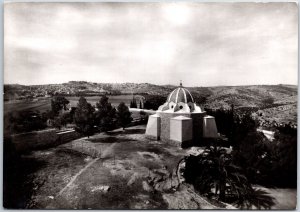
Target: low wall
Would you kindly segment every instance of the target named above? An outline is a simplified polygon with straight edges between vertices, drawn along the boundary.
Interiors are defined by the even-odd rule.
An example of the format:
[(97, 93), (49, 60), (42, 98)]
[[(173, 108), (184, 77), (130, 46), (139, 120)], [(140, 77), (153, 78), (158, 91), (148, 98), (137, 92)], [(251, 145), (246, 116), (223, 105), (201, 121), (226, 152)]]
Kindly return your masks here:
[(11, 140), (15, 147), (18, 152), (24, 152), (39, 149), (56, 146), (60, 144), (66, 143), (72, 140), (79, 138), (81, 135), (77, 132), (75, 130), (71, 130), (59, 132), (58, 133), (56, 129), (50, 129), (46, 130), (36, 131), (32, 132), (19, 134), (11, 135)]

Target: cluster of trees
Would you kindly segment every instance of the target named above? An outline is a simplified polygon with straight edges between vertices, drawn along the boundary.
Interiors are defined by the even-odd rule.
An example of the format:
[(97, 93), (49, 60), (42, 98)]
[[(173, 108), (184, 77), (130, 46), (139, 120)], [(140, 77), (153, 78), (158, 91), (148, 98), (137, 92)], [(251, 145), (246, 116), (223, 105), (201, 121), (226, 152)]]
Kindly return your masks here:
[(138, 108), (142, 109), (143, 107), (142, 103), (143, 102), (139, 101), (139, 105), (138, 105), (136, 100), (133, 96), (133, 98), (130, 103), (130, 108)]
[(45, 129), (47, 126), (46, 122), (47, 120), (47, 114), (45, 113), (42, 114), (38, 111), (18, 111), (14, 112), (11, 112), (4, 116), (4, 136), (8, 135), (27, 132)]
[(289, 187), (296, 187), (296, 181), (297, 138), (297, 129), (290, 125), (285, 125), (276, 127), (273, 141), (268, 140), (262, 133), (257, 131), (259, 124), (257, 120), (252, 117), (251, 113), (237, 114), (232, 106), (232, 110), (226, 110), (222, 109), (214, 111), (207, 110), (208, 114), (215, 116), (218, 131), (223, 134), (228, 138), (230, 144), (233, 148), (233, 159), (237, 165), (244, 167), (246, 175), (252, 183), (262, 184), (266, 186)]
[(108, 97), (104, 96), (96, 103), (96, 107), (92, 106), (84, 97), (81, 97), (78, 102), (77, 107), (73, 107), (69, 110), (66, 106), (70, 103), (65, 97), (55, 96), (51, 101), (51, 111), (48, 111), (41, 114), (39, 111), (23, 111), (11, 113), (5, 116), (5, 128), (8, 135), (10, 134), (26, 132), (37, 130), (45, 129), (49, 120), (53, 126), (59, 129), (67, 124), (71, 124), (75, 125), (75, 129), (79, 132), (85, 135), (90, 135), (97, 131), (105, 132), (120, 127), (125, 128), (132, 120), (131, 113), (123, 101), (118, 106), (116, 110), (108, 101)]
[(166, 97), (158, 95), (146, 95), (145, 97), (146, 99), (144, 103), (144, 109), (155, 110), (157, 110), (159, 106), (160, 106), (165, 103), (166, 99)]
[[(228, 152), (221, 147), (221, 142), (215, 142), (219, 147), (215, 146), (214, 148), (208, 147), (204, 153), (196, 157), (191, 156), (186, 159), (186, 169), (185, 174), (187, 182), (191, 183), (202, 193), (212, 195), (210, 191), (215, 189), (216, 194), (221, 200), (239, 203), (241, 207), (249, 208), (253, 204), (257, 207), (262, 207), (267, 208), (273, 204), (273, 200), (269, 198), (267, 194), (260, 190), (256, 190), (251, 187), (251, 183), (270, 187), (297, 188), (297, 130), (289, 125), (277, 127), (273, 141), (268, 140), (261, 132), (257, 131), (259, 124), (251, 115), (251, 113), (237, 114), (233, 110), (226, 110), (222, 109), (213, 111), (207, 110), (208, 113), (215, 116), (218, 131), (227, 136), (229, 142), (232, 147), (232, 151)], [(260, 201), (260, 206), (254, 204), (256, 201)]]
[(135, 98), (133, 96), (133, 98), (130, 103), (130, 108), (137, 108), (137, 103)]
[(124, 130), (127, 125), (131, 123), (132, 119), (131, 114), (128, 108), (123, 101), (121, 102), (116, 109), (108, 102), (108, 97), (102, 96), (100, 100), (96, 104), (95, 108), (83, 97), (80, 98), (74, 115), (74, 122), (76, 126), (75, 129), (84, 135), (90, 136), (97, 131), (106, 132), (110, 130), (114, 129), (121, 126)]

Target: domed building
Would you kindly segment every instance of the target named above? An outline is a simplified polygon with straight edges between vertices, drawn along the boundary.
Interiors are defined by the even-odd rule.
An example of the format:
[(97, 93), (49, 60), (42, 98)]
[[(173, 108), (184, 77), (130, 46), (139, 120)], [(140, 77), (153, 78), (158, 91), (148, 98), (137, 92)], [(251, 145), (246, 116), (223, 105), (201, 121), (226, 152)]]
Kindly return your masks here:
[(168, 97), (166, 102), (160, 106), (154, 115), (149, 116), (146, 131), (146, 135), (151, 138), (158, 140), (171, 141), (181, 145), (182, 146), (199, 143), (204, 138), (215, 138), (219, 137), (214, 117), (206, 115), (206, 112), (202, 110), (200, 106), (197, 105), (194, 99), (189, 90), (188, 90), (182, 86), (180, 82), (180, 86), (171, 92)]

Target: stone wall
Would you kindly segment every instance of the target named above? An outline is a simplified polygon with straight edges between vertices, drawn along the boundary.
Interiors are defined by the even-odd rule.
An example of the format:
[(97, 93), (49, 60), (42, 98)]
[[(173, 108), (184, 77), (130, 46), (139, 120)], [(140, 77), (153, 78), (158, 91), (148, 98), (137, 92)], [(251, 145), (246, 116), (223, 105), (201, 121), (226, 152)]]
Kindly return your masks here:
[(58, 141), (59, 145), (60, 144), (68, 142), (72, 140), (74, 140), (81, 137), (80, 133), (79, 133), (74, 130), (67, 130), (69, 131), (65, 131), (57, 133), (59, 143)]
[(203, 118), (206, 114), (206, 112), (198, 113), (173, 113), (157, 112), (161, 118), (161, 140), (168, 141), (169, 143), (170, 139), (170, 119), (177, 116), (183, 116), (188, 117), (193, 119), (193, 142), (200, 143), (203, 136)]
[(78, 133), (74, 130), (70, 130), (62, 132), (57, 132), (57, 130), (53, 129), (50, 129), (46, 130), (36, 131), (32, 132), (19, 134), (11, 135), (11, 140), (15, 147), (18, 152), (23, 152), (44, 148), (51, 147), (68, 142), (75, 139), (80, 137), (80, 134)]

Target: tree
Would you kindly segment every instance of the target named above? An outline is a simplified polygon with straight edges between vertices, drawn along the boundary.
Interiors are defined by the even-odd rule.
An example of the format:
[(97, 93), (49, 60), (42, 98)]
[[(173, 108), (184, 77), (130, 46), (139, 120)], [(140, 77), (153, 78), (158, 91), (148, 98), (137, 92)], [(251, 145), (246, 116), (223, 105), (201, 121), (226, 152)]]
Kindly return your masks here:
[(85, 135), (89, 136), (93, 134), (94, 130), (94, 118), (93, 114), (95, 109), (88, 103), (84, 97), (80, 97), (79, 101), (77, 105), (77, 108), (74, 115), (74, 120), (76, 125), (75, 129), (82, 134)]
[(55, 96), (51, 101), (51, 109), (52, 111), (55, 115), (56, 117), (59, 113), (59, 111), (63, 109), (65, 110), (68, 108), (66, 107), (69, 103), (69, 102), (65, 97), (59, 96)]
[(61, 117), (55, 117), (53, 121), (53, 126), (58, 129), (60, 130), (63, 124), (62, 125), (62, 121)]
[(148, 120), (148, 114), (147, 116), (146, 112), (142, 111), (140, 111), (140, 117), (141, 119), (140, 120), (143, 124), (145, 121), (145, 124)]
[(146, 97), (146, 101), (144, 103), (144, 109), (148, 109), (157, 110), (159, 106), (160, 106), (166, 102), (166, 97), (158, 95), (147, 95)]
[(142, 101), (140, 101), (139, 108), (142, 109)]
[(128, 107), (126, 106), (124, 102), (122, 102), (118, 105), (117, 110), (117, 116), (119, 125), (123, 128), (123, 131), (127, 125), (130, 124), (133, 119), (132, 120), (131, 113), (129, 111)]
[(241, 168), (237, 166), (233, 163), (232, 156), (223, 148), (215, 146), (207, 147), (203, 153), (197, 156), (193, 156), (193, 155), (186, 157), (186, 165), (184, 175), (187, 183), (191, 183), (200, 193), (217, 196), (221, 201), (225, 201), (235, 203), (241, 208), (245, 208), (249, 209), (253, 205), (260, 209), (261, 207), (266, 208), (270, 208), (274, 203), (274, 199), (265, 192), (253, 189), (247, 178), (243, 173)]
[(132, 101), (130, 103), (130, 108), (137, 108), (137, 104), (135, 98), (133, 97)]
[(280, 127), (279, 126), (275, 132), (274, 139), (271, 146), (268, 157), (268, 164), (266, 164), (270, 166), (265, 166), (261, 171), (265, 178), (262, 179), (264, 183), (271, 186), (282, 187), (297, 188), (297, 129), (287, 125), (284, 126)]
[(8, 133), (10, 134), (27, 132), (44, 129), (47, 127), (46, 121), (47, 121), (45, 117), (41, 115), (39, 111), (17, 111), (19, 112), (8, 113), (8, 114), (4, 116), (4, 133)]
[(100, 130), (104, 132), (106, 132), (115, 128), (116, 124), (116, 110), (108, 101), (108, 97), (105, 95), (101, 97), (101, 99), (96, 104), (96, 108), (98, 109), (95, 114), (95, 117), (96, 125), (99, 126)]

